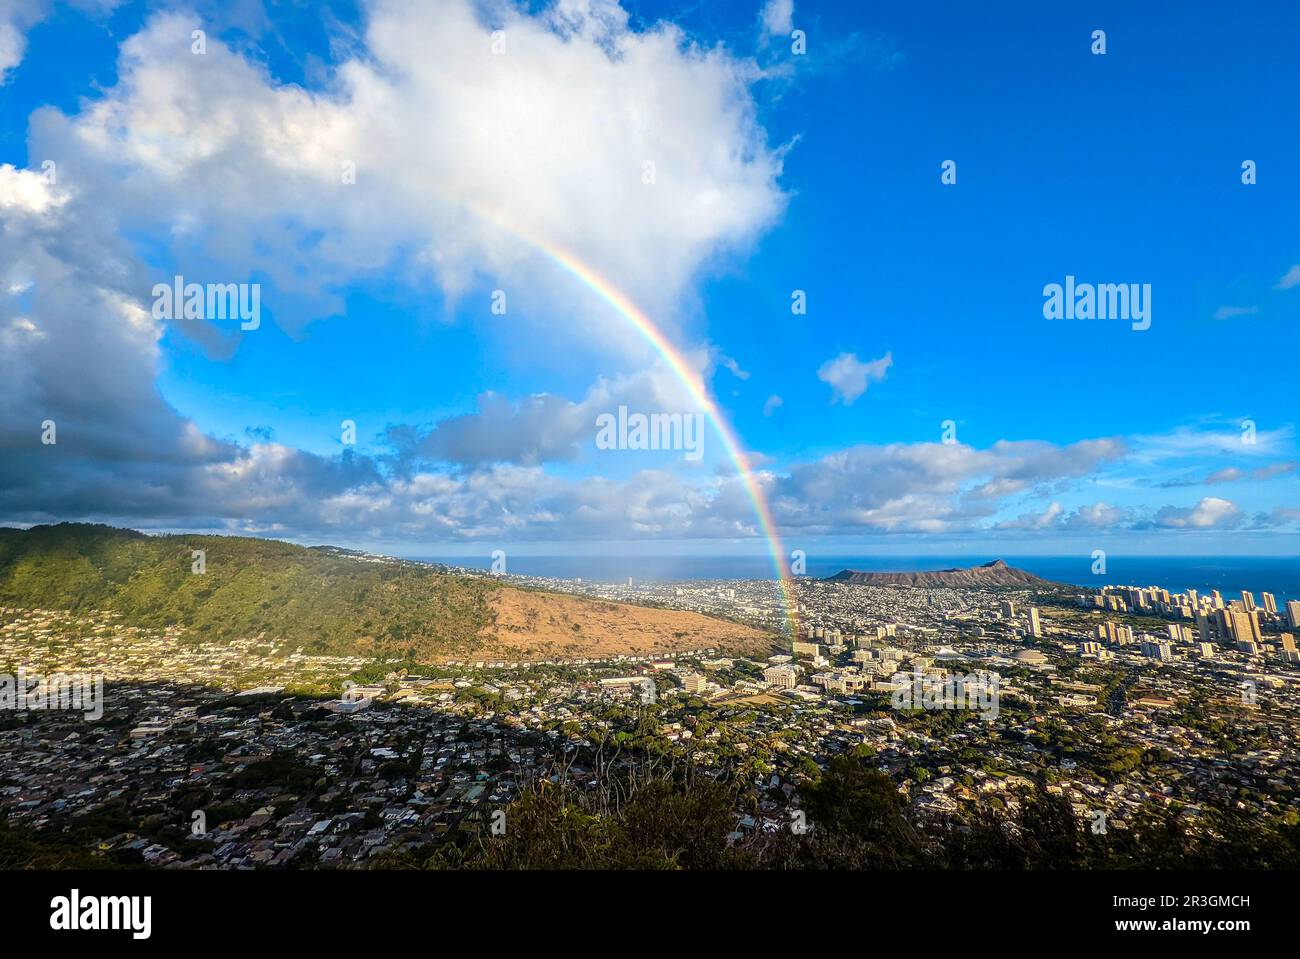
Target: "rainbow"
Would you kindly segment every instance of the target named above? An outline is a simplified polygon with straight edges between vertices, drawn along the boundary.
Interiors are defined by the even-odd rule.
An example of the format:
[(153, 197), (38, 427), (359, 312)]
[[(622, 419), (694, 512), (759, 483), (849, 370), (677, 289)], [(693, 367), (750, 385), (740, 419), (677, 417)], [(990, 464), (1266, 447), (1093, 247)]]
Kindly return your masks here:
[(769, 503), (750, 466), (749, 461), (734, 430), (709, 395), (701, 378), (678, 349), (637, 305), (611, 282), (560, 244), (533, 235), (513, 224), (508, 224), (480, 206), (474, 206), (473, 211), (538, 250), (594, 293), (632, 326), (664, 361), (713, 424), (728, 457), (734, 463), (753, 508), (772, 559), (791, 640), (798, 638), (797, 602), (791, 578), (787, 571), (785, 551)]

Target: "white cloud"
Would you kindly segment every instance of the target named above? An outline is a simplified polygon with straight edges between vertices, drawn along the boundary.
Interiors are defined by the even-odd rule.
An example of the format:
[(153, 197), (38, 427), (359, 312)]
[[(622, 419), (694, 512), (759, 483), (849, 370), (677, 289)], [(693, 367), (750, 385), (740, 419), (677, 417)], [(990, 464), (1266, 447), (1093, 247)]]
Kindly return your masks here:
[[(258, 518), (258, 510), (276, 504), (270, 514), (301, 529), (352, 531), (372, 527), (403, 536), (471, 540), (502, 538), (545, 540), (668, 538), (719, 538), (759, 534), (743, 483), (734, 473), (694, 476), (645, 468), (623, 480), (595, 477), (569, 480), (550, 475), (540, 466), (501, 463), (477, 466), (454, 476), (428, 472), (352, 485), (330, 495), (292, 498), (282, 484), (283, 474), (315, 476), (307, 462), (289, 467), (267, 451), (251, 453), (238, 471), (222, 474), (224, 490), (208, 491), (217, 500), (232, 498), (242, 511), (232, 514)], [(995, 503), (966, 501), (962, 492), (986, 477), (1034, 472), (1042, 479), (1074, 475), (1111, 457), (1093, 442), (1059, 446), (1037, 442), (1005, 442), (986, 450), (939, 444), (858, 447), (794, 467), (785, 476), (764, 467), (756, 477), (771, 499), (778, 522), (787, 529), (819, 535), (858, 532), (956, 532), (981, 529)], [(1040, 526), (1093, 527), (1119, 519), (1120, 513), (1102, 503), (1064, 517), (1058, 505)]]
[(40, 214), (53, 207), (67, 202), (67, 195), (56, 190), (46, 177), (34, 171), (18, 169), (9, 164), (0, 164), (0, 212), (8, 211), (17, 214)]
[(1255, 422), (1244, 417), (1226, 428), (1201, 429), (1183, 426), (1162, 434), (1140, 435), (1131, 438), (1137, 460), (1147, 463), (1167, 463), (1181, 458), (1190, 459), (1227, 455), (1249, 457), (1276, 455), (1291, 448), (1295, 434), (1294, 426), (1283, 424), (1269, 429), (1266, 423), (1255, 423), (1253, 431), (1242, 425)]
[(25, 47), (25, 37), (15, 24), (9, 21), (0, 21), (0, 86), (5, 82), (9, 71), (21, 61)]
[(1049, 528), (1057, 522), (1064, 511), (1060, 503), (1053, 502), (1040, 514), (1023, 514), (1016, 519), (997, 523), (995, 528), (1002, 529), (1041, 530)]
[(1022, 514), (1015, 519), (998, 522), (993, 528), (1001, 530), (1023, 530), (1028, 531), (1109, 529), (1117, 527), (1129, 518), (1126, 511), (1103, 502), (1082, 506), (1069, 513), (1059, 502), (1053, 502), (1040, 514)]
[(11, 71), (21, 63), (26, 49), (26, 33), (47, 15), (49, 7), (47, 0), (5, 0), (0, 11), (0, 87), (6, 83)]
[(892, 351), (883, 357), (863, 363), (854, 353), (843, 353), (822, 365), (818, 371), (817, 377), (831, 386), (833, 393), (832, 400), (838, 400), (849, 406), (866, 391), (870, 383), (883, 380), (892, 363)]
[[(34, 129), (54, 150), (74, 151), (103, 171), (99, 187), (109, 189), (108, 170), (125, 175), (112, 203), (143, 219), (160, 211), (186, 251), (221, 260), (230, 271), (264, 270), (276, 279), (281, 297), (304, 297), (299, 322), (340, 310), (332, 291), (350, 279), (397, 267), (414, 284), (435, 282), (452, 298), (493, 286), (505, 289), (522, 316), (555, 325), (556, 314), (583, 319), (586, 337), (641, 358), (649, 355), (642, 339), (539, 249), (562, 250), (605, 277), (670, 329), (696, 279), (716, 258), (747, 249), (782, 213), (781, 152), (768, 146), (749, 90), (758, 68), (717, 48), (699, 48), (671, 23), (633, 32), (617, 4), (568, 0), (535, 16), (504, 6), (487, 23), (466, 0), (433, 6), (374, 0), (369, 9), (363, 54), (338, 66), (323, 93), (277, 83), (262, 69), (209, 37), (206, 56), (190, 54), (191, 18), (174, 14), (157, 18), (124, 45), (118, 85), (66, 125), (47, 115)], [(493, 28), (502, 29), (504, 52), (494, 53)], [(347, 163), (355, 164), (355, 184), (342, 183)]]
[(1156, 526), (1178, 529), (1204, 529), (1232, 527), (1239, 524), (1242, 518), (1239, 508), (1231, 501), (1216, 497), (1204, 497), (1195, 506), (1183, 508), (1168, 506), (1157, 512), (1154, 522)]
[(1292, 288), (1300, 284), (1300, 263), (1290, 268), (1278, 282), (1278, 288), (1283, 290)]
[(1247, 480), (1264, 481), (1295, 472), (1300, 467), (1300, 463), (1292, 461), (1285, 461), (1272, 464), (1252, 470), (1245, 470), (1235, 467), (1225, 467), (1210, 474), (1200, 481), (1179, 482), (1165, 485), (1209, 485)]
[(632, 376), (600, 379), (579, 403), (553, 394), (536, 394), (514, 403), (496, 392), (480, 395), (476, 412), (446, 418), (427, 430), (403, 425), (388, 428), (387, 437), (403, 463), (449, 462), (475, 466), (490, 463), (538, 464), (576, 459), (595, 440), (597, 416), (607, 413), (615, 415), (621, 405), (633, 413), (701, 413), (675, 376), (661, 364), (650, 369)]
[(1264, 515), (1264, 522), (1260, 525), (1284, 526), (1300, 524), (1300, 508), (1290, 507), (1276, 507), (1269, 513)]
[(740, 367), (737, 361), (729, 357), (721, 357), (718, 362), (724, 368), (737, 378), (743, 380), (749, 379), (750, 373)]
[(797, 465), (773, 484), (774, 510), (782, 526), (803, 528), (819, 534), (862, 529), (885, 531), (929, 530), (938, 531), (969, 529), (994, 515), (1007, 497), (1046, 481), (1077, 478), (1091, 474), (1126, 455), (1123, 442), (1113, 439), (1095, 439), (1062, 446), (1040, 441), (1001, 441), (984, 450), (961, 444), (928, 443), (854, 447), (827, 455), (812, 463)]
[(762, 29), (765, 36), (772, 37), (788, 37), (793, 29), (793, 15), (794, 5), (793, 0), (766, 0), (760, 15)]
[(768, 417), (774, 414), (776, 410), (782, 406), (784, 402), (781, 396), (774, 394), (767, 398), (763, 407), (763, 416)]
[(1114, 527), (1126, 519), (1127, 513), (1121, 509), (1103, 502), (1098, 502), (1091, 505), (1078, 508), (1064, 523), (1069, 527), (1076, 527), (1102, 529)]
[(1238, 317), (1258, 314), (1259, 310), (1258, 306), (1221, 306), (1214, 312), (1214, 320), (1221, 321)]

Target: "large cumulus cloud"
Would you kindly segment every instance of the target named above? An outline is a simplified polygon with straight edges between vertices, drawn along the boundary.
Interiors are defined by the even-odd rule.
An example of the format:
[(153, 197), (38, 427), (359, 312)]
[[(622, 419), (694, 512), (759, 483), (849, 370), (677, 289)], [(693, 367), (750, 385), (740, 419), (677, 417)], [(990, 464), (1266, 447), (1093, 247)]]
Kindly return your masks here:
[[(121, 48), (117, 84), (70, 116), (42, 109), (30, 121), (31, 170), (0, 169), (0, 444), (0, 509), (11, 522), (92, 515), (164, 522), (203, 518), (235, 524), (339, 526), (390, 501), (430, 523), (428, 484), (484, 500), (488, 481), (519, 490), (500, 461), (528, 464), (566, 458), (589, 431), (593, 409), (640, 397), (677, 409), (681, 393), (648, 358), (642, 341), (576, 288), (537, 248), (570, 251), (666, 318), (677, 317), (696, 277), (716, 256), (745, 249), (781, 210), (780, 153), (767, 145), (749, 93), (755, 66), (720, 49), (700, 47), (668, 23), (635, 32), (614, 2), (563, 0), (533, 15), (506, 3), (482, 7), (458, 0), (427, 6), (377, 0), (368, 6), (363, 40), (318, 90), (277, 82), (260, 64), (210, 37), (198, 53), (191, 33), (207, 25), (189, 12), (157, 15)], [(480, 281), (506, 287), (516, 302), (544, 304), (524, 317), (552, 328), (560, 316), (643, 372), (597, 385), (582, 402), (543, 396), (505, 407), (486, 396), (479, 412), (426, 428), (393, 428), (393, 458), (325, 457), (267, 442), (244, 445), (207, 436), (166, 402), (156, 388), (165, 328), (149, 311), (151, 287), (178, 272), (201, 282), (261, 282), (276, 320), (291, 329), (339, 311), (346, 284), (380, 273), (455, 298)], [(220, 358), (239, 347), (234, 330), (194, 321), (177, 328)], [(446, 499), (447, 527), (461, 536), (483, 511)], [(48, 11), (47, 3), (6, 9), (5, 27), (28, 27)], [(646, 514), (634, 527), (656, 528), (652, 498), (629, 492), (629, 514)], [(419, 469), (428, 459), (479, 470), (434, 480)], [(702, 343), (687, 353), (704, 370), (712, 352)], [(46, 421), (56, 424), (57, 444), (39, 442)], [(20, 53), (9, 30), (5, 57), (9, 67)], [(547, 478), (527, 472), (533, 497)], [(485, 445), (484, 425), (502, 437)]]

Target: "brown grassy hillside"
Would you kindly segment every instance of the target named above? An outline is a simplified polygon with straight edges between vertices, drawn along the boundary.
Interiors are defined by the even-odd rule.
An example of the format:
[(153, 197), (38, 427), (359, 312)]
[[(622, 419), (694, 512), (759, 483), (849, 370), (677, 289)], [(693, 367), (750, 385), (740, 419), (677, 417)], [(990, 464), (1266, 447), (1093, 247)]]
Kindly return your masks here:
[(666, 655), (679, 651), (711, 647), (744, 654), (766, 653), (774, 643), (774, 636), (754, 628), (689, 612), (641, 607), (570, 595), (533, 591), (504, 586), (488, 600), (493, 623), (481, 629), (477, 653), (504, 658), (530, 660), (561, 658), (565, 659), (619, 655)]

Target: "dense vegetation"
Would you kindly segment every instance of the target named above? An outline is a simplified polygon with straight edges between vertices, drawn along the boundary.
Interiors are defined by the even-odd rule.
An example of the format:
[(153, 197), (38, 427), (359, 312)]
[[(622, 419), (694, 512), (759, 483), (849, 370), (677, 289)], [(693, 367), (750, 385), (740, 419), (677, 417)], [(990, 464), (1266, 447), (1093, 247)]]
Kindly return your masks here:
[[(189, 639), (213, 642), (259, 637), (300, 647), (306, 652), (422, 658), (473, 650), (479, 630), (490, 624), (489, 598), (496, 585), (488, 580), (451, 576), (417, 565), (364, 563), (335, 553), (255, 538), (190, 535), (150, 536), (100, 525), (62, 524), (22, 530), (0, 528), (0, 605), (79, 611), (104, 610), (118, 612), (128, 624), (156, 628), (178, 625), (190, 627)], [(204, 550), (206, 571), (201, 576), (192, 571), (192, 550)]]
[(27, 869), (37, 870), (60, 869), (113, 869), (117, 863), (95, 850), (88, 848), (80, 837), (59, 836), (37, 831), (25, 826), (12, 826), (5, 817), (0, 817), (0, 871)]
[(1024, 793), (1015, 813), (968, 823), (915, 820), (893, 782), (863, 757), (843, 754), (802, 790), (807, 832), (754, 833), (734, 842), (727, 841), (735, 823), (732, 789), (715, 782), (681, 776), (644, 782), (620, 782), (616, 788), (560, 788), (544, 778), (506, 810), (504, 835), (469, 838), (380, 857), (374, 866), (386, 868), (552, 869), (556, 868), (759, 869), (1293, 869), (1300, 865), (1300, 826), (1279, 818), (1260, 818), (1233, 810), (1207, 807), (1204, 816), (1192, 823), (1169, 811), (1151, 808), (1123, 827), (1096, 834), (1088, 821), (1076, 816), (1067, 800), (1040, 787)]

